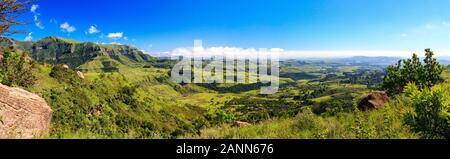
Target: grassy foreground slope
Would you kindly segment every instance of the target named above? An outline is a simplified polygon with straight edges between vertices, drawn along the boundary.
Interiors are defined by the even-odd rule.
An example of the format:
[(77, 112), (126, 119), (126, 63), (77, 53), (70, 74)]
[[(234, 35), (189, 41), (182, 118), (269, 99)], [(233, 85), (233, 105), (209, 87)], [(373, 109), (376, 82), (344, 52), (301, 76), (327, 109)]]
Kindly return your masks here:
[[(64, 69), (60, 66), (40, 65), (36, 73), (39, 83), (28, 90), (41, 94), (49, 103), (54, 111), (50, 138), (298, 138), (302, 139), (323, 138), (418, 138), (402, 121), (402, 114), (409, 109), (408, 99), (400, 96), (396, 98), (385, 109), (368, 112), (360, 112), (355, 109), (356, 105), (365, 94), (370, 91), (367, 86), (356, 84), (343, 84), (335, 80), (329, 80), (325, 82), (318, 82), (301, 80), (283, 79), (280, 91), (272, 95), (258, 95), (258, 88), (230, 85), (182, 85), (172, 82), (167, 74), (168, 69), (135, 67), (120, 65), (117, 70), (110, 72), (95, 71), (85, 73), (86, 79), (82, 80), (71, 70)], [(235, 121), (246, 121), (253, 124), (242, 128), (232, 126)]]
[[(423, 134), (415, 133), (405, 122), (405, 115), (412, 110), (412, 103), (411, 99), (402, 94), (393, 97), (384, 109), (367, 112), (360, 112), (356, 110), (351, 112), (342, 112), (331, 115), (327, 113), (319, 115), (313, 113), (313, 107), (304, 107), (302, 111), (294, 118), (277, 118), (264, 121), (244, 128), (234, 127), (230, 124), (223, 124), (219, 126), (204, 129), (198, 134), (185, 135), (184, 138), (195, 138), (218, 139), (226, 138), (229, 139), (251, 139), (256, 138), (267, 139), (271, 139), (275, 138), (280, 139), (337, 139), (411, 139), (422, 138)], [(445, 83), (438, 84), (435, 88), (443, 88), (448, 95), (450, 91), (450, 70), (443, 71), (442, 77)], [(329, 96), (324, 96), (317, 99), (323, 103), (329, 103), (334, 99)], [(343, 89), (339, 92), (345, 92)]]
[[(61, 66), (40, 65), (36, 73), (38, 80), (36, 85), (28, 90), (42, 95), (47, 101), (54, 111), (53, 116), (50, 138), (170, 138), (188, 132), (196, 132), (195, 121), (202, 121), (203, 108), (176, 100), (185, 97), (181, 92), (188, 92), (201, 91), (194, 88), (183, 87), (175, 83), (171, 83), (166, 74), (159, 69), (149, 68), (136, 68), (131, 71), (124, 70), (124, 72), (106, 73), (87, 73), (85, 80), (80, 79), (73, 70), (66, 69)], [(121, 74), (127, 72), (130, 74)]]
[(402, 115), (409, 108), (405, 106), (408, 100), (401, 98), (391, 102), (385, 109), (375, 111), (368, 113), (361, 112), (347, 113), (340, 113), (333, 116), (322, 116), (314, 114), (309, 108), (306, 108), (294, 118), (280, 118), (268, 120), (254, 125), (242, 128), (234, 127), (229, 124), (225, 124), (215, 127), (203, 129), (199, 135), (194, 134), (185, 136), (185, 138), (228, 139), (252, 139), (256, 138), (263, 139), (347, 139), (405, 139), (418, 138), (419, 136), (411, 132), (409, 128), (404, 125)]

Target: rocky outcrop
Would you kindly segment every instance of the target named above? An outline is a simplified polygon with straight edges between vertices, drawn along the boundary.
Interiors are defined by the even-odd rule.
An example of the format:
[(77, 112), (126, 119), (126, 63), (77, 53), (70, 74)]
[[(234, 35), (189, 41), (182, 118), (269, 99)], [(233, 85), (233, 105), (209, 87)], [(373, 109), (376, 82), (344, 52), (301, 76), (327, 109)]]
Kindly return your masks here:
[(379, 109), (384, 108), (386, 102), (387, 103), (389, 100), (389, 98), (386, 92), (380, 91), (376, 91), (372, 92), (359, 103), (358, 108), (358, 109), (362, 111), (366, 111), (375, 109)]
[(32, 138), (37, 137), (44, 134), (48, 132), (50, 125), (52, 115), (52, 111), (44, 99), (35, 94), (31, 93), (19, 88), (11, 88), (0, 84), (0, 138)]

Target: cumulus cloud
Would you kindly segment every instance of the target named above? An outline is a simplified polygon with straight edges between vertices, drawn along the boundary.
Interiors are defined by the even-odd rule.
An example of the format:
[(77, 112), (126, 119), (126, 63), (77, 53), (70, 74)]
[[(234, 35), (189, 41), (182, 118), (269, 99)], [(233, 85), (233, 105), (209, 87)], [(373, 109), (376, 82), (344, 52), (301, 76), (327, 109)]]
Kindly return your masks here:
[(117, 39), (121, 39), (123, 36), (124, 35), (123, 32), (118, 32), (114, 33), (110, 33), (106, 36), (110, 39), (117, 40)]
[(109, 43), (112, 45), (123, 45), (121, 43), (113, 42)]
[(39, 7), (40, 6), (35, 4), (31, 6), (30, 12), (35, 13), (36, 13), (36, 11)]
[(222, 46), (218, 47), (214, 47), (204, 48), (200, 46), (188, 48), (179, 48), (175, 49), (168, 54), (173, 57), (177, 57), (181, 56), (186, 57), (198, 57), (209, 58), (215, 56), (226, 56), (228, 57), (233, 56), (237, 58), (249, 58), (249, 59), (257, 57), (262, 53), (266, 53), (276, 55), (283, 59), (308, 58), (338, 58), (347, 57), (362, 56), (375, 57), (379, 56), (394, 57), (409, 57), (414, 50), (403, 51), (375, 50), (328, 50), (330, 51), (322, 50), (318, 51), (312, 50), (285, 50), (280, 48), (262, 49), (249, 48), (227, 47)]
[(88, 32), (90, 34), (95, 34), (100, 32), (95, 25), (93, 25), (89, 27)]
[(204, 48), (201, 46), (194, 46), (196, 47), (188, 48), (179, 48), (175, 49), (171, 52), (170, 53), (171, 56), (176, 57), (180, 56), (187, 57), (192, 57), (196, 58), (199, 57), (208, 58), (216, 56), (223, 56), (241, 58), (252, 58), (257, 57), (256, 55), (263, 53), (267, 53), (268, 55), (278, 53), (282, 53), (284, 50), (280, 48), (263, 49), (247, 48), (228, 47), (226, 46)]
[(73, 25), (72, 27), (68, 22), (66, 22), (62, 24), (61, 23), (60, 27), (63, 32), (66, 32), (71, 33), (77, 30), (76, 29)]
[(33, 12), (33, 20), (37, 28), (38, 27), (39, 29), (43, 29), (45, 28), (43, 24), (41, 22), (39, 18), (40, 14), (40, 13), (37, 12), (37, 10), (39, 7), (39, 5), (32, 5), (30, 11), (32, 14)]
[(32, 36), (33, 32), (30, 32), (25, 38), (24, 40), (26, 41), (30, 41), (34, 38)]
[(360, 56), (375, 57), (379, 56), (392, 57), (409, 57), (413, 51), (399, 51), (379, 50), (380, 51), (374, 50), (338, 50), (334, 51), (332, 50), (327, 51), (301, 50), (287, 50), (289, 51), (284, 51), (280, 56), (280, 57), (285, 58), (330, 58), (349, 57)]
[(45, 28), (42, 23), (41, 23), (39, 19), (39, 15), (34, 15), (34, 20), (36, 27), (38, 27), (40, 29), (45, 29)]

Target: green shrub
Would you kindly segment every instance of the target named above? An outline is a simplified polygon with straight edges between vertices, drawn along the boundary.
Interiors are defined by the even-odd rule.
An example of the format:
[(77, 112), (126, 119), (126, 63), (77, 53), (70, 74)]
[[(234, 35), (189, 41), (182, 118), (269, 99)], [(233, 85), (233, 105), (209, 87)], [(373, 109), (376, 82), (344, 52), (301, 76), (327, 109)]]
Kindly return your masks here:
[(28, 57), (26, 53), (19, 52), (18, 50), (1, 49), (2, 56), (0, 66), (0, 82), (5, 85), (12, 86), (29, 87), (35, 84), (37, 78), (33, 74), (34, 68), (35, 70), (35, 65), (33, 61)]
[(63, 65), (54, 65), (50, 73), (50, 77), (54, 78), (63, 83), (75, 85), (81, 83), (81, 79), (76, 73), (76, 72), (70, 69), (63, 67)]
[(423, 89), (421, 92), (415, 84), (411, 84), (406, 87), (405, 92), (412, 100), (413, 110), (407, 113), (405, 120), (407, 124), (411, 126), (413, 130), (420, 133), (425, 138), (443, 138), (450, 139), (450, 95), (448, 90), (450, 90), (450, 86), (446, 85), (439, 85), (435, 86), (430, 89)]

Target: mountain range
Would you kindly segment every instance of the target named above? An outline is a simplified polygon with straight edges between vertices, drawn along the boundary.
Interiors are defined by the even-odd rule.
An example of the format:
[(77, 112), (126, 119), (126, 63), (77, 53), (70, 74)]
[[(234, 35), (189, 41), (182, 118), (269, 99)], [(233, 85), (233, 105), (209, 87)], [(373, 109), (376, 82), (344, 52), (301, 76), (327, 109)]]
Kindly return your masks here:
[(100, 70), (105, 71), (113, 69), (122, 65), (129, 66), (143, 66), (155, 63), (158, 59), (142, 52), (133, 46), (126, 45), (104, 44), (98, 44), (90, 42), (80, 42), (64, 38), (51, 36), (52, 37), (47, 37), (34, 42), (30, 41), (19, 41), (8, 38), (0, 38), (0, 48), (8, 48), (26, 50), (34, 60), (42, 63), (57, 64), (64, 64), (74, 69), (86, 71), (93, 71)]
[[(114, 71), (124, 66), (133, 67), (160, 67), (169, 68), (175, 62), (164, 58), (157, 58), (144, 53), (135, 47), (129, 45), (107, 44), (100, 44), (89, 42), (80, 42), (60, 37), (51, 36), (35, 41), (20, 41), (9, 38), (0, 37), (0, 48), (11, 48), (23, 50), (26, 50), (34, 60), (41, 63), (58, 64), (64, 64), (69, 66), (70, 68), (79, 70), (85, 72), (91, 71), (96, 72), (105, 72)], [(356, 57), (342, 58), (334, 58), (302, 59), (306, 60), (330, 62), (347, 63), (350, 65), (382, 65), (384, 66), (396, 63), (401, 57), (376, 57), (354, 56)], [(443, 64), (450, 64), (450, 58), (446, 57), (439, 57), (438, 60)]]

